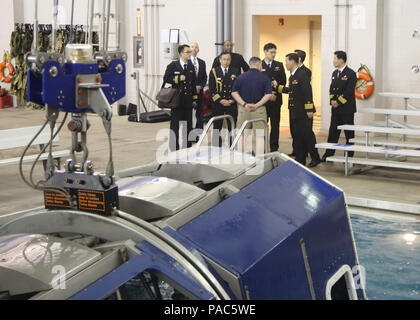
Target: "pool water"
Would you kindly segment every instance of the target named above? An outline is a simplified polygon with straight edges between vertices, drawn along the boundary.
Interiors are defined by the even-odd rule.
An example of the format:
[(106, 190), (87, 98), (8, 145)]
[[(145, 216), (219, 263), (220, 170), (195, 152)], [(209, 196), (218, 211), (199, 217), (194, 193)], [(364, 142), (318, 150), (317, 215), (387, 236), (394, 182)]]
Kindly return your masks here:
[(410, 220), (400, 220), (397, 218), (377, 218), (364, 215), (354, 214), (351, 217), (356, 244), (360, 263), (366, 270), (366, 293), (369, 300), (420, 300), (420, 221)]

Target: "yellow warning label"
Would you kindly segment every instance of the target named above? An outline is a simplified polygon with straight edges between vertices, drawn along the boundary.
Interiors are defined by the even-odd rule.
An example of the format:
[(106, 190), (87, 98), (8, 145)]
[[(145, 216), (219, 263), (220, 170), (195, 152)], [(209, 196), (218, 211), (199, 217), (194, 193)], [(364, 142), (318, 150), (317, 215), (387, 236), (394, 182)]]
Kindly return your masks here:
[(58, 193), (45, 191), (44, 194), (45, 206), (48, 207), (54, 207), (71, 208), (71, 207), (67, 199), (64, 195)]
[(78, 202), (79, 208), (80, 210), (95, 211), (105, 212), (105, 197), (104, 192), (97, 191), (83, 190), (78, 190)]

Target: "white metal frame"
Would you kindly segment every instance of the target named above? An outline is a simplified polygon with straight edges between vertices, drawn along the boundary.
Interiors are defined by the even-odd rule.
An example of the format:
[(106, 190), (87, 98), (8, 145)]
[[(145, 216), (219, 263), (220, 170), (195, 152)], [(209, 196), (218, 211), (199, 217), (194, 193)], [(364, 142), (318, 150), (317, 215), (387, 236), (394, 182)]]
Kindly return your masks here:
[(344, 275), (345, 277), (346, 285), (348, 294), (350, 300), (358, 300), (356, 289), (351, 268), (347, 265), (343, 265), (337, 272), (337, 273), (332, 276), (328, 281), (326, 287), (326, 300), (332, 300), (331, 293), (333, 287)]

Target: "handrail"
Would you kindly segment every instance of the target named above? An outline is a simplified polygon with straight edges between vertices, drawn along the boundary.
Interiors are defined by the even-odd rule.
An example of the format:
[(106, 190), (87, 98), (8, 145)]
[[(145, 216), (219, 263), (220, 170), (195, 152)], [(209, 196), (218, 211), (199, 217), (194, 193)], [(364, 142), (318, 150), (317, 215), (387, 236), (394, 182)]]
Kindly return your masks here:
[(202, 144), (210, 129), (215, 121), (227, 119), (231, 122), (231, 125), (232, 131), (235, 127), (235, 123), (233, 117), (229, 115), (223, 115), (215, 117), (214, 117), (210, 119), (201, 136), (196, 146), (197, 149), (199, 150)]
[(233, 143), (230, 149), (233, 150), (235, 150), (239, 141), (243, 134), (246, 128), (249, 124), (259, 122), (263, 122), (265, 126), (265, 139), (266, 137), (265, 146), (265, 152), (266, 154), (269, 153), (268, 146), (268, 124), (266, 120), (261, 118), (262, 119), (257, 119), (249, 120), (245, 121), (242, 126), (239, 130)]

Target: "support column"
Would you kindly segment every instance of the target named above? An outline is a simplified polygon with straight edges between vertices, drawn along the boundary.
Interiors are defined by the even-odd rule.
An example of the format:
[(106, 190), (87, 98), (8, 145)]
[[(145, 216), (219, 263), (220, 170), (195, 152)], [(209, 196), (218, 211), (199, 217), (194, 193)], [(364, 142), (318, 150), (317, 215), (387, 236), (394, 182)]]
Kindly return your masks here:
[(224, 0), (224, 41), (231, 40), (232, 42), (232, 0)]
[(216, 0), (216, 44), (217, 42), (216, 49), (216, 55), (220, 55), (222, 52), (222, 46), (219, 44), (223, 43), (224, 39), (224, 0)]

